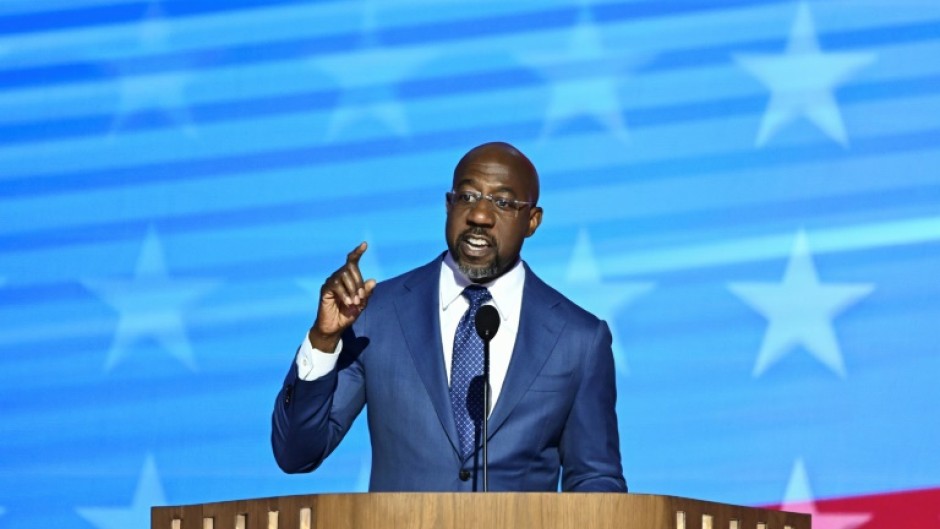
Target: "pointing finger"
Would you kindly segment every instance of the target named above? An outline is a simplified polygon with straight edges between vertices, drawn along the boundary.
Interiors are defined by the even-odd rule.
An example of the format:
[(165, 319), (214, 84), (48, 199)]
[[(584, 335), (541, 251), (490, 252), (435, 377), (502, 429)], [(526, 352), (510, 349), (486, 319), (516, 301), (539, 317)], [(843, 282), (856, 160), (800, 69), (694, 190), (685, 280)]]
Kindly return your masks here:
[(363, 241), (347, 255), (347, 264), (351, 264), (358, 265), (359, 260), (366, 250), (368, 246), (366, 242)]

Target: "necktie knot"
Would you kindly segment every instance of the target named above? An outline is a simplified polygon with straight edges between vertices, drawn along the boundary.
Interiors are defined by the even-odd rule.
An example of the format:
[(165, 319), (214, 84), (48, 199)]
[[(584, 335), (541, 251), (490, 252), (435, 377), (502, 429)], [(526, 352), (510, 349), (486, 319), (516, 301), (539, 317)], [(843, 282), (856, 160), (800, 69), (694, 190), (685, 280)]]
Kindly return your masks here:
[(470, 309), (474, 311), (492, 298), (492, 297), (488, 290), (484, 287), (474, 285), (466, 287), (461, 294), (470, 302)]

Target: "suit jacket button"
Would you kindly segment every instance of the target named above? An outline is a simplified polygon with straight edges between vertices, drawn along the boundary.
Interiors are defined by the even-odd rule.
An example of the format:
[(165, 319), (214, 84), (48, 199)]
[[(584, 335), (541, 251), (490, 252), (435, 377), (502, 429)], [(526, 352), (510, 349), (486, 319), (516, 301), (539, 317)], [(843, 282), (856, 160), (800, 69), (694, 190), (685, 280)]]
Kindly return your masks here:
[(470, 479), (471, 475), (470, 471), (465, 469), (462, 469), (459, 474), (459, 479), (462, 481), (467, 481)]
[(293, 386), (289, 384), (284, 389), (284, 405), (287, 406), (290, 404), (293, 390)]

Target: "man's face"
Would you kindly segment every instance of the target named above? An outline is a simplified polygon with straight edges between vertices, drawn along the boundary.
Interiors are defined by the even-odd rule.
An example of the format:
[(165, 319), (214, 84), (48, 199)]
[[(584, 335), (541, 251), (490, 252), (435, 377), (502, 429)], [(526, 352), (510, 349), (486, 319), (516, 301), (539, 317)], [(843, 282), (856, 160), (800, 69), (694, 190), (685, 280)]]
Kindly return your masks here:
[[(501, 211), (490, 201), (484, 198), (473, 204), (448, 203), (447, 210), (446, 237), (449, 250), (461, 270), (473, 282), (484, 283), (494, 279), (514, 265), (519, 256), (524, 239), (534, 234), (540, 223), (542, 214), (541, 208), (533, 206), (524, 206), (517, 210)], [(481, 152), (472, 154), (462, 162), (455, 173), (452, 189), (457, 192), (477, 192), (499, 198), (529, 202), (537, 200), (536, 176), (529, 170), (531, 166), (521, 163), (519, 159), (497, 149), (486, 149)]]

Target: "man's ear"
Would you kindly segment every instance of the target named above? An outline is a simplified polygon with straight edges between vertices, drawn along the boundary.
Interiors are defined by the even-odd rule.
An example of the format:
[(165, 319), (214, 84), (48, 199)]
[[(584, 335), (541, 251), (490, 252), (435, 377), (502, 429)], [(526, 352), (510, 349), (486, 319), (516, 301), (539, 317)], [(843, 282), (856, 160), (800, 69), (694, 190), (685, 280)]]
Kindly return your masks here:
[(527, 238), (532, 236), (536, 231), (540, 225), (542, 221), (542, 208), (538, 207), (532, 207), (529, 216), (528, 228), (526, 234)]

